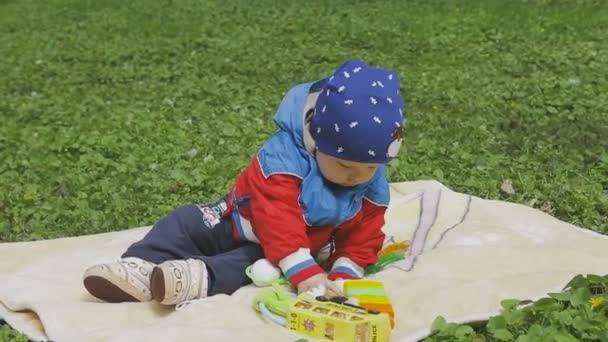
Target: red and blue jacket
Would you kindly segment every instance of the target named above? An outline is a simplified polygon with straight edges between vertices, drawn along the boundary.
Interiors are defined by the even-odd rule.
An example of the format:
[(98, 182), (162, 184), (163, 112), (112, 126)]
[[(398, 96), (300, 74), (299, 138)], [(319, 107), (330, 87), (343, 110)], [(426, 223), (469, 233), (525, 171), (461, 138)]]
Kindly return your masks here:
[(355, 187), (344, 188), (329, 183), (322, 177), (314, 156), (304, 145), (304, 107), (308, 96), (318, 83), (309, 83), (299, 85), (290, 90), (281, 102), (274, 119), (281, 130), (267, 140), (238, 179), (228, 198), (228, 213), (232, 218), (235, 239), (259, 243), (263, 249), (266, 257), (273, 265), (278, 266), (294, 286), (306, 279), (324, 271), (313, 257), (330, 242), (335, 249), (327, 263), (330, 279), (349, 279), (362, 277), (365, 267), (375, 263), (384, 239), (384, 215), (389, 202), (389, 187), (386, 177), (386, 166), (381, 166), (370, 181)]

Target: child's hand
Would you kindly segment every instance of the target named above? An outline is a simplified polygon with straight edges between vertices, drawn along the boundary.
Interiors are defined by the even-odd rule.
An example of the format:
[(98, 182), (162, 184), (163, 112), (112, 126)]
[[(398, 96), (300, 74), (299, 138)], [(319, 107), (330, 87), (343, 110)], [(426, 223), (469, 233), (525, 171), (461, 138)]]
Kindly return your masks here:
[(339, 286), (338, 286), (332, 281), (328, 279), (326, 273), (319, 273), (305, 280), (298, 284), (298, 294), (303, 293), (313, 289), (320, 286), (324, 286), (328, 290), (332, 292), (337, 295), (341, 296), (343, 295), (342, 291)]

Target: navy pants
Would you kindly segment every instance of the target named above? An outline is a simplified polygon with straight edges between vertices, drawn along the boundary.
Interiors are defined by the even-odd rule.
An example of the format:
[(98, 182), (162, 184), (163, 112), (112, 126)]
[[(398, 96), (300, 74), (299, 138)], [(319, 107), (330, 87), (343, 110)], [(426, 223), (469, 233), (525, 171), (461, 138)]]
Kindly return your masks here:
[(234, 241), (231, 218), (223, 215), (226, 209), (225, 199), (211, 203), (180, 207), (156, 224), (152, 228), (143, 239), (131, 245), (121, 257), (137, 257), (153, 263), (159, 264), (168, 260), (196, 258), (205, 262), (209, 275), (209, 296), (217, 294), (231, 294), (241, 287), (251, 283), (245, 272), (247, 267), (263, 257), (263, 251), (257, 243)]

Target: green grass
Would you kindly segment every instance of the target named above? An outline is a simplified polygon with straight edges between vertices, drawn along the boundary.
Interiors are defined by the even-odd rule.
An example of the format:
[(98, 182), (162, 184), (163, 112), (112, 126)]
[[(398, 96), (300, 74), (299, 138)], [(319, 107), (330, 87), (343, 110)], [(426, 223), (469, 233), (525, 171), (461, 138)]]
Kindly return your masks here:
[(0, 341), (2, 342), (6, 341), (15, 342), (26, 342), (28, 341), (27, 337), (11, 329), (6, 325), (5, 326), (3, 321), (0, 321)]
[[(263, 141), (277, 129), (270, 120), (285, 91), (295, 84), (324, 77), (348, 57), (360, 57), (375, 65), (397, 69), (402, 74), (403, 92), (407, 99), (407, 144), (399, 159), (390, 166), (391, 181), (433, 178), (458, 191), (540, 207), (559, 218), (599, 232), (608, 233), (608, 6), (604, 0), (516, 1), (297, 1), (138, 1), (0, 0), (0, 241), (22, 241), (97, 233), (151, 224), (177, 206), (223, 196)], [(513, 181), (515, 193), (510, 195), (499, 190), (504, 179)]]

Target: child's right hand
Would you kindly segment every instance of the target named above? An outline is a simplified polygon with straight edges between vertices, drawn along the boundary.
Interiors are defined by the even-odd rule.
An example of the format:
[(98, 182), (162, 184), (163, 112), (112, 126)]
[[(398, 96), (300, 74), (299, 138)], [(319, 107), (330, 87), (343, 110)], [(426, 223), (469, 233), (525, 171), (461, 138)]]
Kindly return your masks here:
[(342, 291), (339, 286), (338, 286), (332, 281), (328, 279), (326, 273), (319, 273), (305, 280), (298, 284), (298, 294), (303, 293), (318, 287), (322, 285), (328, 290), (339, 296), (343, 295)]

